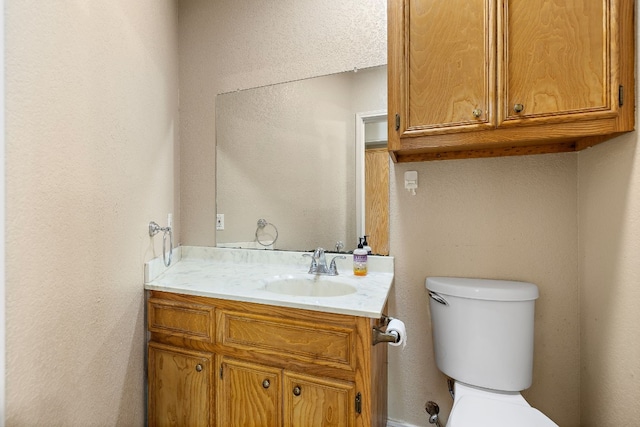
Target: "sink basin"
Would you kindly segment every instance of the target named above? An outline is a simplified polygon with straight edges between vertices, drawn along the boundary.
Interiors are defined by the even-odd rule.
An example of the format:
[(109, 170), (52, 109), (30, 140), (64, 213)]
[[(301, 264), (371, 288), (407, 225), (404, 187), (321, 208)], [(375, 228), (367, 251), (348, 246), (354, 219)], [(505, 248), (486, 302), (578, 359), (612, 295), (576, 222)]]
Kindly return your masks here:
[(281, 275), (266, 280), (265, 290), (271, 292), (293, 296), (332, 297), (348, 295), (356, 292), (356, 288), (334, 276), (306, 275), (307, 276), (297, 275)]

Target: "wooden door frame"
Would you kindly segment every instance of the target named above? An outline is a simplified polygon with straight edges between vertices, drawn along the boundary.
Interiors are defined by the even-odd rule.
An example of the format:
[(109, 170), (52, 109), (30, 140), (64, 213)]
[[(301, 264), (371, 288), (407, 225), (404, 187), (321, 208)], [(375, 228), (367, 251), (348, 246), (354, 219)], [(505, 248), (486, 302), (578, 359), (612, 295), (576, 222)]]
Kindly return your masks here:
[(366, 223), (365, 212), (365, 158), (364, 154), (365, 150), (365, 127), (366, 123), (379, 121), (382, 119), (387, 119), (387, 110), (375, 110), (377, 111), (362, 112), (356, 113), (355, 120), (355, 135), (356, 139), (355, 143), (356, 175), (355, 179), (356, 185), (355, 197), (356, 201), (356, 227), (357, 235), (361, 237), (364, 236)]

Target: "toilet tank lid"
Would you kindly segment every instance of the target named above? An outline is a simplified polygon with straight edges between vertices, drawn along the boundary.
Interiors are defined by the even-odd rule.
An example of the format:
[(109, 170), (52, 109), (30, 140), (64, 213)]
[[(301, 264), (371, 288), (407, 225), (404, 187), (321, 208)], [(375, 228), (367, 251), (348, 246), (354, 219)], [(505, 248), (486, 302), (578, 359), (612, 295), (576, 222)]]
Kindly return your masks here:
[(503, 280), (487, 279), (444, 277), (427, 277), (425, 285), (428, 290), (439, 294), (479, 300), (508, 301), (527, 301), (537, 299), (539, 295), (538, 288), (535, 284), (524, 282)]

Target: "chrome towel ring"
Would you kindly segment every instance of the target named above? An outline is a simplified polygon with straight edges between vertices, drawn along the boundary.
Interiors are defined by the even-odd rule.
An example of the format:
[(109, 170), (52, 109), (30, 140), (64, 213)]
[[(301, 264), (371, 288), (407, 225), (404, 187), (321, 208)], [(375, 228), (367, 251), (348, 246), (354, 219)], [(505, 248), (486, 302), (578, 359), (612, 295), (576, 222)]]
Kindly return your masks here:
[[(160, 227), (156, 222), (152, 221), (149, 224), (149, 233), (150, 237), (152, 237), (159, 232), (163, 230), (163, 261), (165, 266), (168, 267), (171, 265), (172, 258), (173, 244), (172, 229), (170, 226), (164, 227)], [(166, 248), (167, 242), (167, 236), (169, 239), (169, 249), (168, 252)]]
[[(278, 231), (275, 225), (266, 221), (265, 219), (259, 219), (257, 222), (257, 228), (255, 233), (256, 241), (261, 245), (266, 247), (274, 245), (278, 238)], [(275, 236), (270, 236), (274, 239), (269, 243), (265, 243), (260, 240), (259, 233), (261, 232), (267, 234), (264, 230), (267, 226), (271, 226), (275, 232)]]

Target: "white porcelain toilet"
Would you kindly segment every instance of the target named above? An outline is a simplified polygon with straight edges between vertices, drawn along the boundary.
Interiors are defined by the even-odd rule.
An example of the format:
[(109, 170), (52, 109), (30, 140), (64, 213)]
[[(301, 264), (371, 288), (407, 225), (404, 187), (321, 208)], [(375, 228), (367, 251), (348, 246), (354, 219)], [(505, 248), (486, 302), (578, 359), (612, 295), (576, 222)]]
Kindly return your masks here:
[(537, 427), (558, 426), (553, 421), (529, 405), (520, 392), (530, 387), (532, 381), (534, 326), (534, 307), (538, 294), (538, 287), (531, 283), (497, 280), (443, 277), (428, 277), (425, 282), (429, 293), (434, 351), (438, 368), (453, 380), (454, 403), (446, 427)]

